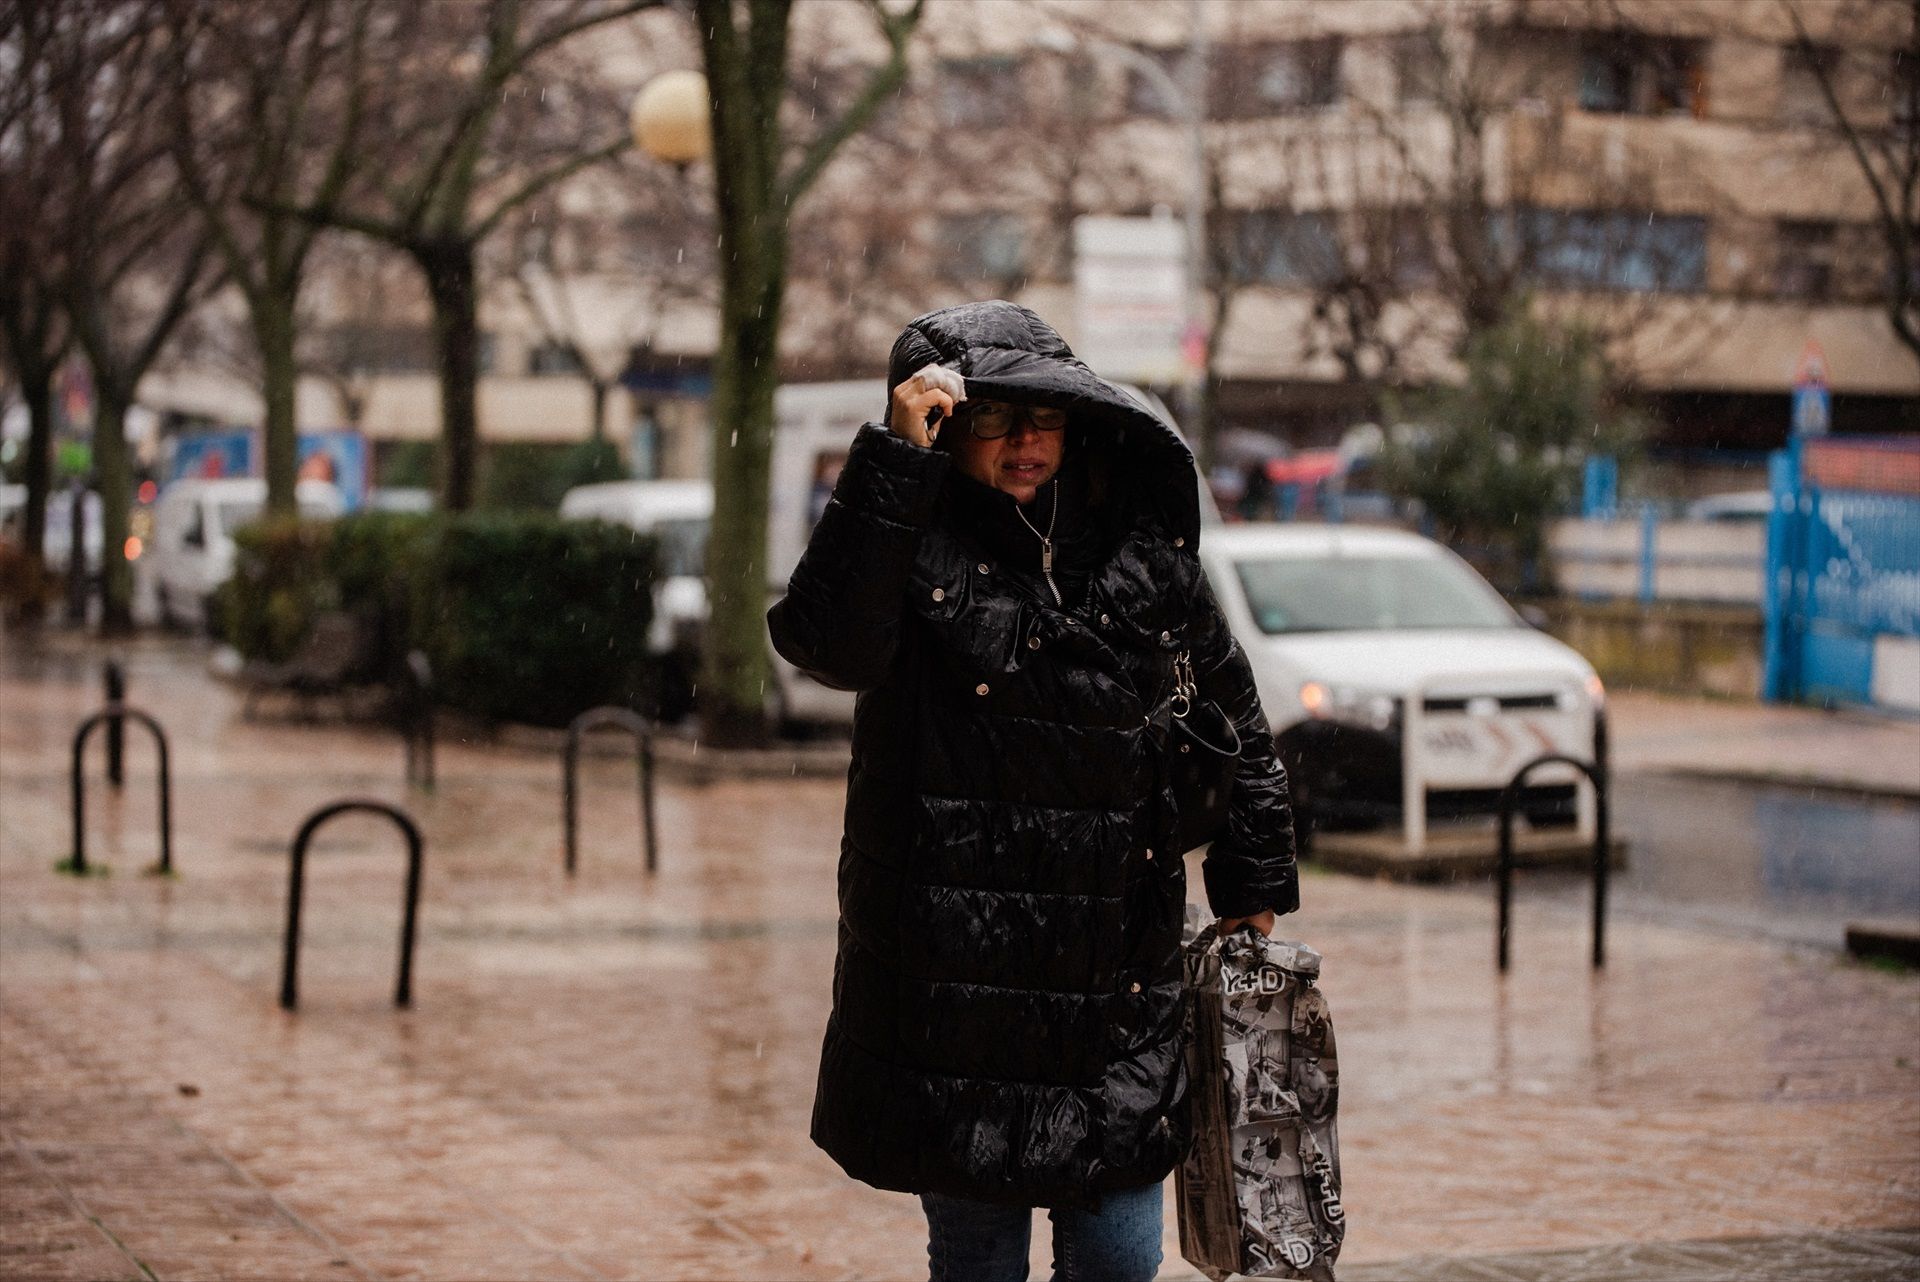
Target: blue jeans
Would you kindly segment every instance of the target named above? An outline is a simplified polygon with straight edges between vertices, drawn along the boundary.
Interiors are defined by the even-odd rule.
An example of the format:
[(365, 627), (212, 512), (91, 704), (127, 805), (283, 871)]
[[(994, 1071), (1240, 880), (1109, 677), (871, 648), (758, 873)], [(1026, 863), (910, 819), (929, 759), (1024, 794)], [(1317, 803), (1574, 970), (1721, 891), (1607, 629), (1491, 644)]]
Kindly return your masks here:
[[(1152, 1282), (1162, 1261), (1162, 1184), (1155, 1184), (1105, 1195), (1094, 1211), (1055, 1207), (1048, 1212), (1053, 1225), (1054, 1282)], [(921, 1195), (929, 1226), (930, 1282), (1026, 1282), (1033, 1209), (991, 1204), (936, 1195)]]

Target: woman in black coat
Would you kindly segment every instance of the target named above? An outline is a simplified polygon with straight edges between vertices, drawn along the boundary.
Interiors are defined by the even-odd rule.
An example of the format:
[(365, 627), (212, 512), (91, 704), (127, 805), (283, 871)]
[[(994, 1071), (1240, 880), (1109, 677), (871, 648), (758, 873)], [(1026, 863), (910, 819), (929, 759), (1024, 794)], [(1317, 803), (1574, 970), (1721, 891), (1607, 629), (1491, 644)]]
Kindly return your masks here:
[(1190, 453), (1173, 430), (1128, 394), (1093, 374), (1034, 312), (999, 300), (950, 308), (917, 318), (893, 345), (887, 424), (862, 427), (785, 597), (769, 613), (775, 649), (816, 681), (858, 693), (839, 879), (841, 912), (833, 1010), (825, 1036), (811, 1136), (854, 1178), (924, 1196), (934, 1278), (1025, 1278), (1031, 1207), (1053, 1208), (1058, 1277), (1151, 1278), (1160, 1258), (1159, 1187), (1189, 1142), (1182, 1057), (1180, 938), (1186, 889), (1166, 773), (1175, 659), (1188, 655), (1200, 688), (1236, 722), (1242, 746), (1227, 822), (1204, 861), (1207, 898), (1226, 930), (1247, 919), (1263, 930), (1299, 904), (1288, 788), (1247, 667), (1200, 570), (1197, 480)]

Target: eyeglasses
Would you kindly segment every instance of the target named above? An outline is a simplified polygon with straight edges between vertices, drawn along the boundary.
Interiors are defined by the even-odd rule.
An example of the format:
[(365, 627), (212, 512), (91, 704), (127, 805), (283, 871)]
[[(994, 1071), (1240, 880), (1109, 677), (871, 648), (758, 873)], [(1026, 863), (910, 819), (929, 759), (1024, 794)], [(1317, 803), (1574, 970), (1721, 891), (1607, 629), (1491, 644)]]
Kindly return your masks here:
[(955, 417), (963, 421), (976, 439), (991, 440), (1003, 438), (1011, 432), (1019, 419), (1024, 418), (1036, 431), (1053, 432), (1062, 430), (1066, 425), (1069, 414), (1064, 410), (1052, 407), (989, 401), (967, 401), (958, 406)]

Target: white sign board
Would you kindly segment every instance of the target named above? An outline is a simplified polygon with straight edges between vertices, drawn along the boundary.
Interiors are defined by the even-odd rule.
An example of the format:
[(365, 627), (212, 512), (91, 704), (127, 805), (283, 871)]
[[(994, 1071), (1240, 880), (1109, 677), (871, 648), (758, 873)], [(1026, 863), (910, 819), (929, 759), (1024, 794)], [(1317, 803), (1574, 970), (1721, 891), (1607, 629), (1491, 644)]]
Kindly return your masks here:
[(1076, 330), (1075, 352), (1103, 377), (1146, 384), (1180, 383), (1185, 373), (1182, 344), (1187, 304), (1186, 244), (1183, 224), (1171, 218), (1082, 216), (1074, 222)]

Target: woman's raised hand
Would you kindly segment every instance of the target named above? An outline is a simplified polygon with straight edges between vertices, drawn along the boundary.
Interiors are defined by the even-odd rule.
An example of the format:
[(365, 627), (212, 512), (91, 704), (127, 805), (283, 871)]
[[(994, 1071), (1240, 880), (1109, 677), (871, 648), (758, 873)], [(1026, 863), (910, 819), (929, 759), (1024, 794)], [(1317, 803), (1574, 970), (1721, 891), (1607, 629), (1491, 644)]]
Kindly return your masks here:
[(943, 416), (950, 416), (957, 404), (966, 400), (964, 380), (959, 373), (937, 364), (929, 364), (892, 389), (888, 425), (893, 434), (922, 447), (931, 447), (939, 432), (938, 422), (930, 431), (927, 425), (928, 413), (938, 407)]

